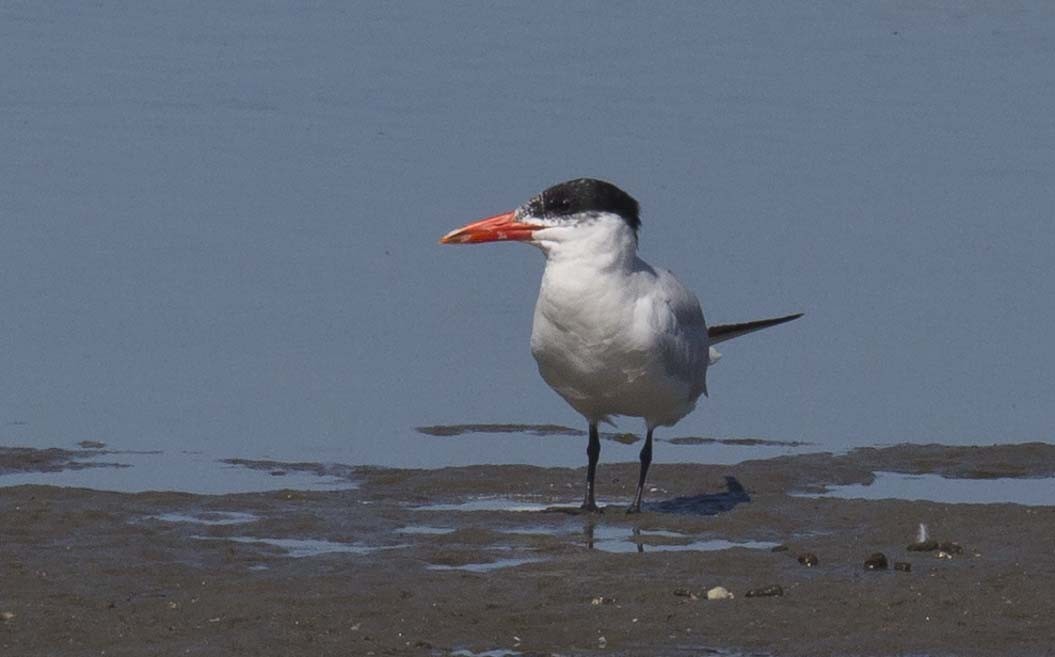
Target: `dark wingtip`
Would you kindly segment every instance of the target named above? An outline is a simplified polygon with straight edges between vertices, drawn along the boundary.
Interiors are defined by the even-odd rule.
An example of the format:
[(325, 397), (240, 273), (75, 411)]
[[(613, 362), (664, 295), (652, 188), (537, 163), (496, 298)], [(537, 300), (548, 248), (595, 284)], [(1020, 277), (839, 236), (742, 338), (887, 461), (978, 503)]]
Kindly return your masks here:
[(778, 325), (792, 321), (804, 316), (804, 313), (797, 313), (775, 318), (774, 318), (734, 324), (720, 325), (712, 326), (708, 328), (708, 335), (713, 344), (740, 336), (748, 333)]

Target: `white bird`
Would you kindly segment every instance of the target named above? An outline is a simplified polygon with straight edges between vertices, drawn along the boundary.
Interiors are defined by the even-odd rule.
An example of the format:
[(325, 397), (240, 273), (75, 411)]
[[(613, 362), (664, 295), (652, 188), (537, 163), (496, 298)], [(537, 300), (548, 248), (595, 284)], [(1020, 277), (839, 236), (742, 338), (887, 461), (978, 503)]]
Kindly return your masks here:
[(464, 244), (507, 240), (526, 242), (541, 249), (547, 260), (534, 313), (531, 348), (543, 380), (589, 422), (587, 483), (582, 509), (597, 512), (594, 481), (600, 450), (598, 424), (614, 416), (643, 417), (647, 434), (640, 456), (640, 473), (636, 493), (628, 512), (639, 512), (652, 453), (653, 431), (658, 426), (672, 426), (694, 409), (699, 396), (707, 394), (706, 371), (721, 356), (711, 345), (760, 329), (794, 320), (802, 314), (708, 328), (697, 297), (668, 271), (653, 267), (638, 256), (639, 205), (630, 195), (609, 182), (584, 178), (555, 184), (512, 211), (471, 223), (442, 237), (441, 244)]

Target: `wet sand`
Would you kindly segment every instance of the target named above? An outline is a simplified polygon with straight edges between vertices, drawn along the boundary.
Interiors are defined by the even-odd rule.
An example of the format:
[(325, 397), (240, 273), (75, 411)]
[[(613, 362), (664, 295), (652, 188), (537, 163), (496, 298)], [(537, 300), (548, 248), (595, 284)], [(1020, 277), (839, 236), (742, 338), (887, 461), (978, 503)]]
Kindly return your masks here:
[[(589, 516), (576, 512), (584, 470), (503, 466), (407, 470), (238, 462), (273, 472), (312, 468), (356, 480), (356, 489), (324, 492), (289, 491), (208, 496), (173, 493), (122, 494), (42, 486), (0, 488), (0, 655), (270, 655), (438, 655), (508, 649), (522, 654), (673, 655), (736, 654), (810, 655), (1051, 655), (1055, 633), (1055, 507), (804, 497), (833, 485), (871, 482), (875, 470), (975, 478), (1053, 476), (1055, 447), (1038, 443), (986, 448), (911, 446), (856, 450), (845, 455), (808, 454), (727, 465), (655, 465), (645, 513), (629, 517), (623, 512), (636, 478), (636, 464), (601, 464), (597, 483), (607, 511)], [(2, 449), (0, 472), (75, 466), (76, 452)], [(909, 551), (921, 521), (945, 550)], [(891, 568), (867, 571), (863, 563), (875, 552), (885, 553)], [(708, 600), (705, 592), (719, 585), (734, 594), (732, 599)], [(748, 597), (747, 591), (779, 585), (782, 596)], [(813, 568), (799, 562), (804, 552), (817, 555)], [(909, 573), (893, 569), (894, 562), (909, 563)]]

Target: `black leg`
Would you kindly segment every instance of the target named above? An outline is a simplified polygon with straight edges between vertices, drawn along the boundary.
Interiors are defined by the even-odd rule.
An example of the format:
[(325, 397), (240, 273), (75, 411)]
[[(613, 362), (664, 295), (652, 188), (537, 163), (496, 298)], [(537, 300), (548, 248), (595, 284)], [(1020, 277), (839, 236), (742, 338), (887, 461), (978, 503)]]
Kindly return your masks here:
[(644, 486), (647, 474), (652, 458), (653, 431), (650, 427), (647, 432), (645, 443), (640, 452), (640, 461), (641, 465), (639, 479), (634, 500), (630, 507), (627, 509), (627, 513), (637, 513), (641, 511), (641, 505)]
[(588, 461), (587, 480), (584, 501), (580, 508), (589, 511), (599, 511), (595, 501), (595, 478), (596, 468), (600, 452), (600, 445), (597, 424), (589, 424), (589, 441), (587, 449)]

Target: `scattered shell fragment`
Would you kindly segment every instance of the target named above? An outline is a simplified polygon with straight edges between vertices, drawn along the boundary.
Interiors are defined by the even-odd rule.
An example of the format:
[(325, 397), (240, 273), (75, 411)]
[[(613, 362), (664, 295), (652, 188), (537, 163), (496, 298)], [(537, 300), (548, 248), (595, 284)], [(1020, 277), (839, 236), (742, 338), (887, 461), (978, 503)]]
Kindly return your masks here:
[(818, 558), (816, 554), (811, 552), (806, 552), (798, 555), (798, 562), (803, 565), (807, 567), (811, 567), (816, 566), (819, 562)]
[(0, 620), (7, 622), (13, 620), (15, 617), (15, 615), (12, 611), (4, 611), (0, 612)]
[(615, 602), (614, 598), (611, 598), (603, 596), (596, 596), (592, 598), (591, 603), (593, 605), (603, 605), (612, 604)]
[(939, 550), (935, 556), (941, 559), (953, 559), (952, 554), (944, 550)]
[(717, 600), (732, 599), (736, 596), (724, 587), (720, 586), (716, 586), (706, 591), (706, 596), (708, 600)]
[(886, 570), (889, 564), (886, 556), (882, 553), (877, 552), (872, 554), (864, 563), (864, 567), (869, 570)]
[(673, 591), (673, 595), (681, 597), (686, 597), (692, 600), (697, 600), (698, 596), (686, 588), (678, 588)]
[(782, 596), (784, 592), (782, 587), (779, 585), (770, 585), (763, 587), (749, 590), (745, 593), (745, 597), (751, 598), (754, 597), (771, 597)]

